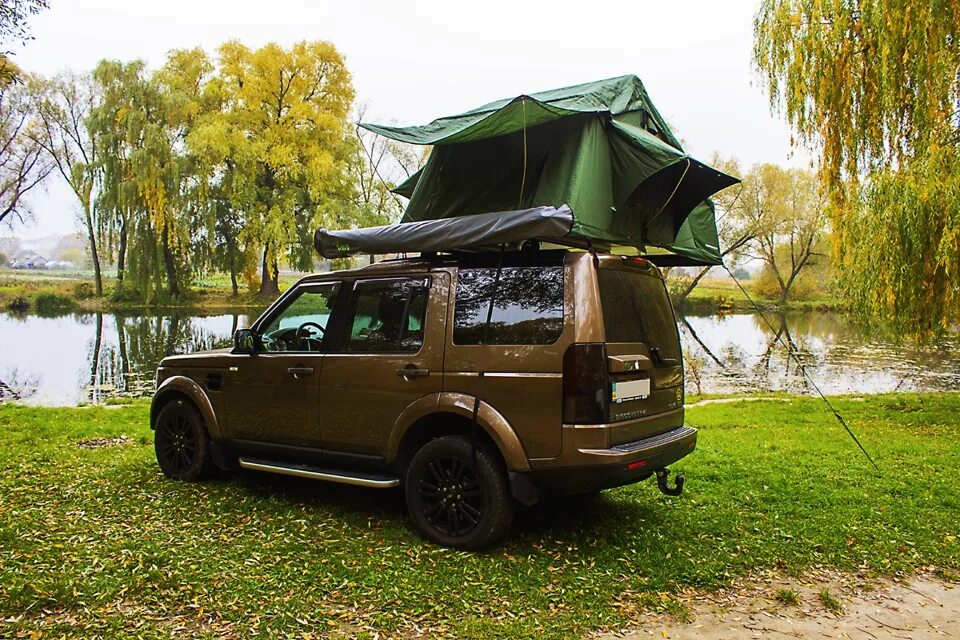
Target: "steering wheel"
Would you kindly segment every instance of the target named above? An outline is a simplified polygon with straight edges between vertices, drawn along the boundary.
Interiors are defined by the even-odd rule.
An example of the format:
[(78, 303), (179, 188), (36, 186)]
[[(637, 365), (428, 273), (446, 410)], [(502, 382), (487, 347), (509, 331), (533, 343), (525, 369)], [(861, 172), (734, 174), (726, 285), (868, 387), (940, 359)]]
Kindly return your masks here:
[(317, 339), (305, 331), (306, 328), (313, 328), (318, 330), (321, 337), (324, 335), (325, 331), (324, 327), (315, 322), (309, 321), (301, 324), (296, 331), (296, 335), (298, 339)]

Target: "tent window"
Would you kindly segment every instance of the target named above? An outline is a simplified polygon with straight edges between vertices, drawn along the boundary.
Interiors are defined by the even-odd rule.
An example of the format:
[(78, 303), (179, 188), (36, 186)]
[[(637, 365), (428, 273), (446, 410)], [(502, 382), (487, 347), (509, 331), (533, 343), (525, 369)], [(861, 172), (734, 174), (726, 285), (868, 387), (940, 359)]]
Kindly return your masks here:
[[(454, 343), (460, 345), (476, 345), (485, 343), (503, 345), (542, 345), (553, 344), (559, 338), (563, 328), (563, 266), (528, 266), (524, 267), (504, 267), (495, 287), (497, 268), (462, 268), (458, 274), (454, 323)], [(496, 292), (488, 331), (485, 327), (489, 310), (490, 298)]]

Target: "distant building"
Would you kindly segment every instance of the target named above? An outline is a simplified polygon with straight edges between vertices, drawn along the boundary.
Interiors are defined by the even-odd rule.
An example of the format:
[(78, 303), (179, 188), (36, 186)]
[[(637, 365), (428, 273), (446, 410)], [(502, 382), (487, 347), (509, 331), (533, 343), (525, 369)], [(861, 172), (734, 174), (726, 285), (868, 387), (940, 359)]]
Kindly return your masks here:
[(18, 269), (46, 269), (51, 261), (33, 250), (23, 250), (14, 255), (9, 264), (11, 268)]

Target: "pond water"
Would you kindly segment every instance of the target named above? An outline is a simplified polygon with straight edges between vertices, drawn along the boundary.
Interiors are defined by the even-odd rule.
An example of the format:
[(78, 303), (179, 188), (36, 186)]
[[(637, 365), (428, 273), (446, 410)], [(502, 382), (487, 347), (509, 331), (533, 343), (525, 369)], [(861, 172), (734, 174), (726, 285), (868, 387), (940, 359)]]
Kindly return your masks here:
[[(772, 328), (757, 314), (682, 317), (678, 320), (686, 359), (688, 392), (723, 393), (776, 390), (811, 394), (811, 383), (787, 351), (787, 345), (801, 361), (813, 382), (826, 394), (960, 390), (960, 338), (954, 337), (926, 346), (899, 344), (864, 331), (842, 314), (813, 312), (767, 316)], [(257, 314), (250, 309), (211, 315), (167, 315), (71, 314), (53, 317), (0, 315), (0, 400), (18, 400), (31, 404), (67, 406), (85, 402), (102, 402), (114, 397), (151, 395), (156, 364), (166, 354), (183, 353), (230, 345), (234, 329), (250, 325)]]

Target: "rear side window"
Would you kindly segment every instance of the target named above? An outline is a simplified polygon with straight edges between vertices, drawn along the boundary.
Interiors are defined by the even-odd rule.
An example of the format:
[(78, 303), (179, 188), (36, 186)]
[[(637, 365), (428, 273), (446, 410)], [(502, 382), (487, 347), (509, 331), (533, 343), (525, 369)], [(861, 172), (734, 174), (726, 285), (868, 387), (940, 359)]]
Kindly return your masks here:
[(605, 332), (607, 342), (626, 342), (643, 343), (653, 352), (659, 353), (660, 360), (675, 360), (679, 363), (680, 355), (679, 337), (672, 308), (664, 284), (654, 271), (632, 271), (612, 269), (601, 269), (598, 273)]
[(356, 283), (350, 299), (347, 332), (344, 348), (346, 352), (377, 353), (413, 353), (419, 351), (422, 345), (428, 290), (426, 279), (390, 279), (386, 280), (360, 281)]
[[(560, 337), (563, 327), (563, 266), (530, 266), (526, 267), (504, 267), (497, 282), (497, 268), (461, 268), (458, 273), (456, 294), (453, 342), (459, 345), (495, 344), (500, 345), (542, 345), (553, 344)], [(490, 326), (486, 327), (488, 314), (490, 314)], [(491, 296), (493, 300), (492, 315), (490, 309)]]

